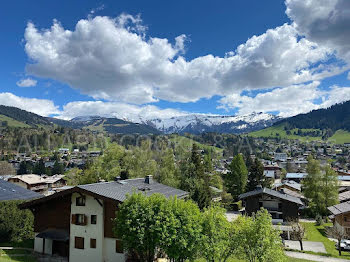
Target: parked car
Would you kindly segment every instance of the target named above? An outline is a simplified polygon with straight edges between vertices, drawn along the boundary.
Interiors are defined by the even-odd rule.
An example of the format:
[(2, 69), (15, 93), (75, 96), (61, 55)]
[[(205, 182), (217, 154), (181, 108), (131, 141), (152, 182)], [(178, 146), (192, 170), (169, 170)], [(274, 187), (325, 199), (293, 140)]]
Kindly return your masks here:
[[(350, 250), (350, 240), (341, 240), (340, 245), (341, 249), (344, 250)], [(335, 244), (336, 248), (338, 248), (338, 243)]]

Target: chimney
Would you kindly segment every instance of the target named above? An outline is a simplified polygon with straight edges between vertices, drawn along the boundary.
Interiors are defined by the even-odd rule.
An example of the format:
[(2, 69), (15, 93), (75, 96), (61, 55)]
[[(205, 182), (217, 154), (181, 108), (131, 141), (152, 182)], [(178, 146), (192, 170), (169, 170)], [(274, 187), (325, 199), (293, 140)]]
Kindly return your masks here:
[(121, 180), (121, 178), (122, 177), (118, 176), (114, 178), (114, 182), (115, 180), (116, 182)]
[(261, 190), (263, 188), (262, 185), (257, 185), (255, 189), (257, 190)]
[(148, 184), (152, 184), (153, 182), (153, 180), (152, 175), (147, 175), (145, 178), (145, 183)]

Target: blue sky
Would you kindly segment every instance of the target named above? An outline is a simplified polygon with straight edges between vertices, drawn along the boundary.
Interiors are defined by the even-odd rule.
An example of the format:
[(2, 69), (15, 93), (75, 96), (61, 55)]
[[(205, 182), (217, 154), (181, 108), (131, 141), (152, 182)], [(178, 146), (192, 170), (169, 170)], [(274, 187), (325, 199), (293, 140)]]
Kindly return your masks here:
[[(350, 60), (349, 35), (350, 20), (345, 17), (350, 7), (344, 0), (333, 1), (331, 5), (325, 2), (321, 13), (319, 3), (308, 5), (299, 0), (275, 1), (246, 0), (228, 1), (182, 1), (39, 1), (33, 2), (24, 1), (4, 1), (0, 10), (2, 39), (0, 53), (0, 104), (15, 106), (43, 115), (50, 115), (68, 119), (79, 115), (100, 114), (134, 119), (138, 117), (147, 118), (176, 116), (190, 113), (243, 114), (260, 111), (288, 116), (327, 106), (350, 99), (348, 64)], [(318, 30), (317, 23), (323, 24), (322, 30)], [(337, 14), (332, 19), (329, 14)], [(56, 24), (56, 31), (51, 27)]]

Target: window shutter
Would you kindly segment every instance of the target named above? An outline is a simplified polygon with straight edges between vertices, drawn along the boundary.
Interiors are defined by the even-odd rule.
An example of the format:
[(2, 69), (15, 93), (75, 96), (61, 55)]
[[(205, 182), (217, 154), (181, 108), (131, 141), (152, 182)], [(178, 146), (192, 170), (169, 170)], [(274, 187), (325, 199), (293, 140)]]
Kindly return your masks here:
[(121, 240), (116, 240), (116, 253), (123, 253), (123, 244)]
[(76, 215), (74, 214), (72, 214), (72, 224), (76, 224)]
[(84, 217), (83, 225), (87, 225), (87, 216), (85, 214)]

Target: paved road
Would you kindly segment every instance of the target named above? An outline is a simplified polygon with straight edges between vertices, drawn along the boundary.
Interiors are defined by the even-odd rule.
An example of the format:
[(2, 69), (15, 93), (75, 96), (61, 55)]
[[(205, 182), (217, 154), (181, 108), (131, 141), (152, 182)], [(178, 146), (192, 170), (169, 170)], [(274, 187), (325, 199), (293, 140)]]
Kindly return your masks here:
[[(319, 253), (327, 253), (324, 245), (322, 242), (304, 241), (303, 242), (303, 249), (306, 251), (311, 251)], [(296, 250), (300, 250), (300, 245), (299, 241), (285, 240), (285, 247), (289, 249)]]
[(285, 251), (285, 254), (290, 257), (301, 259), (304, 259), (312, 261), (321, 262), (349, 262), (350, 260), (344, 259), (334, 258), (322, 256), (310, 254), (302, 253), (299, 252)]

